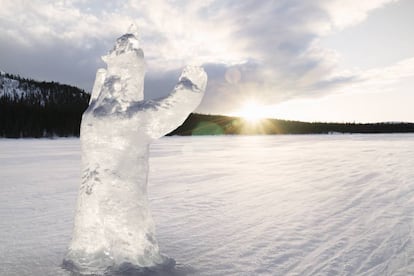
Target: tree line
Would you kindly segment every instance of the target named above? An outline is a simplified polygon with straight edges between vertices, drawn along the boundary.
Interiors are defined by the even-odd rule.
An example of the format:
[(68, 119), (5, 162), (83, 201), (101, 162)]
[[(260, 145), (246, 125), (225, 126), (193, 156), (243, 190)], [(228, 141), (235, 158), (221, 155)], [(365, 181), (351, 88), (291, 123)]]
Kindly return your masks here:
[[(8, 74), (3, 74), (0, 83), (0, 137), (16, 138), (29, 137), (52, 137), (57, 136), (61, 137), (74, 136), (79, 136), (79, 128), (82, 114), (88, 105), (90, 95), (84, 91), (75, 87), (54, 82), (40, 82), (30, 79), (23, 78), (19, 76)], [(10, 80), (15, 80), (14, 85), (10, 85)]]
[[(16, 138), (29, 137), (58, 137), (79, 136), (81, 119), (83, 113), (88, 106), (90, 95), (83, 90), (75, 87), (54, 82), (41, 82), (9, 74), (0, 74), (0, 137)], [(272, 119), (263, 119), (257, 122), (253, 123), (238, 117), (215, 115), (208, 115), (192, 113), (183, 124), (167, 135), (251, 135), (298, 134), (360, 133), (399, 133), (414, 132), (414, 123), (371, 123), (367, 124), (355, 123), (332, 123), (306, 122)]]
[(307, 122), (273, 119), (263, 119), (256, 122), (251, 122), (239, 117), (235, 117), (215, 115), (191, 114), (183, 124), (168, 135), (265, 135), (288, 134), (322, 134), (345, 133), (403, 133), (414, 132), (414, 123), (369, 123), (365, 124), (359, 123), (333, 123)]

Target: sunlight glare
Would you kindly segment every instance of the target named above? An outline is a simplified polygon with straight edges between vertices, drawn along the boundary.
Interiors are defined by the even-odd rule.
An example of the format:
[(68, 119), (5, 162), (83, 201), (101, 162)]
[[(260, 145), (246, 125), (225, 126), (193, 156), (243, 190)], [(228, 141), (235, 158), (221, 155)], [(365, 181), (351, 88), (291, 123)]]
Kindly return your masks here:
[(244, 104), (244, 105), (241, 110), (236, 114), (241, 117), (242, 117), (247, 121), (251, 123), (256, 123), (265, 118), (266, 116), (264, 112), (264, 107), (258, 104), (257, 102), (253, 101), (249, 101)]

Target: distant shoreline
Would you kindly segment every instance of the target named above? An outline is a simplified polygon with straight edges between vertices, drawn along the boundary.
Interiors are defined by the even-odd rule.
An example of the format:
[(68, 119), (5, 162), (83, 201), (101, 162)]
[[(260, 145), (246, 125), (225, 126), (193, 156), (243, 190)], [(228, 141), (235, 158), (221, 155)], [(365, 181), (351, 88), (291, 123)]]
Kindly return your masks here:
[(380, 123), (334, 123), (308, 122), (274, 119), (263, 119), (255, 123), (249, 122), (240, 117), (236, 117), (217, 115), (207, 115), (192, 113), (180, 127), (168, 134), (169, 136), (176, 135), (182, 136), (215, 135), (269, 135), (292, 134), (374, 134), (401, 133), (414, 133), (414, 123), (390, 123), (386, 122)]
[[(183, 124), (165, 136), (217, 136), (228, 135), (237, 136), (242, 135), (246, 136), (253, 135), (318, 135), (363, 134), (391, 134), (414, 133), (414, 123), (389, 123), (385, 122), (381, 123), (333, 123), (307, 122), (273, 119), (263, 119), (255, 123), (252, 123), (240, 117), (236, 117), (220, 115), (209, 115), (192, 113)], [(0, 135), (0, 139), (9, 138), (25, 138), (29, 139), (46, 138), (50, 139), (71, 138), (75, 138), (79, 137), (80, 118), (82, 113), (80, 111), (79, 116), (79, 126), (68, 135), (60, 135), (52, 130), (46, 135), (31, 135), (31, 132), (26, 132), (20, 135), (15, 134), (9, 135), (3, 129), (3, 135)]]
[[(26, 79), (18, 76), (5, 73), (0, 75), (0, 138), (46, 138), (69, 137), (79, 137), (79, 133), (82, 114), (88, 106), (90, 95), (84, 91), (78, 88), (53, 82), (41, 82), (30, 79)], [(209, 115), (192, 113), (181, 126), (167, 135), (171, 136), (176, 135), (184, 136), (197, 135), (269, 135), (292, 134), (358, 134), (403, 133), (414, 133), (414, 123), (398, 122), (366, 123), (343, 123), (305, 122), (289, 120), (271, 119), (263, 119), (256, 122), (250, 122), (242, 118), (222, 115)]]

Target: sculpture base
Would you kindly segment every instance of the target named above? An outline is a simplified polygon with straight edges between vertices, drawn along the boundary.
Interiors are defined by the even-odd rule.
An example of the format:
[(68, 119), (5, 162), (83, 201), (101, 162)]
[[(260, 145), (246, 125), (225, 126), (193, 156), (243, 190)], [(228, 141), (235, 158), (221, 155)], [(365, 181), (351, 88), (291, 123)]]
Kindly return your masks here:
[[(102, 266), (97, 269), (96, 263), (82, 263), (82, 265), (76, 264), (71, 260), (67, 259), (63, 259), (62, 268), (71, 272), (71, 275), (85, 276), (88, 275), (127, 276), (155, 276), (180, 275), (185, 275), (190, 271), (180, 271), (176, 269), (176, 263), (174, 259), (163, 256), (164, 262), (155, 266), (147, 267), (141, 267), (137, 265), (131, 263), (125, 262), (118, 265), (112, 265), (105, 267)], [(103, 259), (99, 261), (103, 264), (107, 262)]]

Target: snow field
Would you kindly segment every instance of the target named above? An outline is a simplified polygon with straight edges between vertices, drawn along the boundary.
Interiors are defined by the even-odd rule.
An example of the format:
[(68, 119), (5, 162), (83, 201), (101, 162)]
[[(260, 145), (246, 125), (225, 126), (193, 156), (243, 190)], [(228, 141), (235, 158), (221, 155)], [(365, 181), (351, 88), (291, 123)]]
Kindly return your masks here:
[[(180, 271), (195, 275), (410, 275), (414, 273), (413, 219), (414, 199), (414, 134), (402, 135), (251, 136), (191, 137), (169, 137), (161, 139), (151, 146), (150, 158), (149, 197), (161, 251), (177, 261)], [(59, 267), (70, 240), (80, 176), (80, 152), (78, 139), (34, 140), (18, 140), (2, 139), (0, 145), (0, 275), (68, 275)]]

